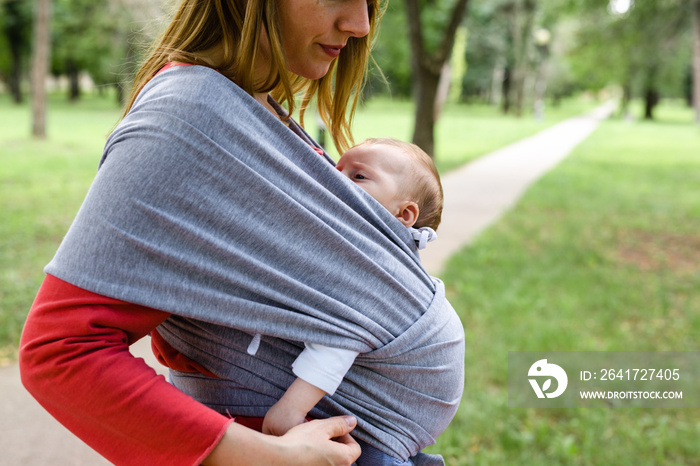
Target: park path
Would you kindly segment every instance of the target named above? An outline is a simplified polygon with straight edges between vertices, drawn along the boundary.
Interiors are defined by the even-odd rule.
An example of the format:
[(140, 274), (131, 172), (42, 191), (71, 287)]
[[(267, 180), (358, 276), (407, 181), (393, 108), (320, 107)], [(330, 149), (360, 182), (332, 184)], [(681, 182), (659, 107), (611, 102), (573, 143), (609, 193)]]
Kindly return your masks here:
[[(568, 155), (571, 150), (588, 136), (613, 110), (613, 104), (605, 104), (588, 114), (566, 120), (530, 137), (489, 154), (445, 175), (442, 179), (445, 196), (444, 212), (438, 239), (421, 252), (422, 260), (427, 270), (433, 275), (439, 276), (447, 259), (500, 217), (504, 212), (514, 205), (528, 187)], [(18, 366), (14, 364), (0, 369), (0, 465), (27, 466), (97, 466), (110, 464), (54, 420), (24, 389), (20, 380)], [(145, 338), (132, 347), (132, 352), (163, 373), (149, 349), (149, 338)]]
[(442, 181), (445, 198), (442, 219), (438, 232), (438, 239), (421, 252), (421, 258), (424, 266), (432, 275), (439, 276), (446, 261), (452, 255), (495, 221), (517, 202), (528, 187), (567, 156), (575, 147), (592, 133), (601, 121), (610, 116), (616, 104), (608, 102), (587, 114), (565, 120), (536, 134), (479, 158), (443, 176)]

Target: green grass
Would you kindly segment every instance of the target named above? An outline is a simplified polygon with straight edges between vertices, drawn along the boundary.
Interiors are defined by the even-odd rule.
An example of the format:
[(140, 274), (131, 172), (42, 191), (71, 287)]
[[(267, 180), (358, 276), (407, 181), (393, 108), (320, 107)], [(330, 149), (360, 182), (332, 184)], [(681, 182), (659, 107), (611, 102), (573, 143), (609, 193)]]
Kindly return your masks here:
[(51, 101), (48, 121), (49, 137), (44, 141), (33, 141), (28, 136), (31, 130), (30, 109), (26, 106), (16, 107), (4, 95), (0, 103), (0, 203), (3, 219), (0, 223), (0, 346), (0, 358), (13, 356), (26, 315), (43, 277), (42, 268), (51, 258), (77, 211), (96, 171), (102, 148), (107, 135), (118, 119), (119, 111), (112, 101), (89, 98), (78, 105), (68, 105), (62, 98)]
[(659, 122), (607, 121), (562, 163), (528, 191), (518, 206), (449, 261), (443, 276), (451, 302), (460, 314), (467, 332), (466, 389), (457, 417), (432, 450), (444, 453), (450, 465), (700, 465), (700, 409), (510, 409), (507, 402), (507, 351), (699, 350), (700, 335), (700, 128), (693, 124), (690, 110), (671, 105), (658, 109)]

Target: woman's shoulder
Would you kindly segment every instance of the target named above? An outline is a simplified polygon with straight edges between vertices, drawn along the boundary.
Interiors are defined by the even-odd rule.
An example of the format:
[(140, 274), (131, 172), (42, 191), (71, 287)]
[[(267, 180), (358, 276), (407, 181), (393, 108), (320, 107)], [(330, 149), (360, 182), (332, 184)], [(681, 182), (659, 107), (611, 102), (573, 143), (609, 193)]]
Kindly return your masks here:
[(301, 140), (295, 135), (277, 118), (254, 98), (225, 76), (211, 68), (193, 65), (172, 67), (155, 76), (141, 91), (128, 114), (117, 127), (110, 137), (111, 143), (123, 136), (132, 137), (147, 133), (159, 134), (164, 129), (191, 140), (208, 139), (223, 147), (243, 146), (254, 140), (262, 141)]
[(248, 95), (233, 82), (215, 70), (205, 66), (193, 65), (189, 66), (172, 66), (162, 70), (153, 78), (149, 82), (140, 93), (135, 105), (143, 101), (157, 100), (166, 103), (184, 103), (188, 102), (197, 103), (203, 102), (209, 105), (226, 100), (232, 99), (245, 100)]
[(151, 119), (174, 117), (193, 126), (210, 132), (213, 125), (246, 127), (268, 126), (275, 123), (270, 122), (271, 116), (255, 99), (226, 77), (215, 70), (204, 66), (193, 65), (172, 67), (155, 76), (143, 89), (136, 100), (130, 113), (137, 115), (147, 113)]

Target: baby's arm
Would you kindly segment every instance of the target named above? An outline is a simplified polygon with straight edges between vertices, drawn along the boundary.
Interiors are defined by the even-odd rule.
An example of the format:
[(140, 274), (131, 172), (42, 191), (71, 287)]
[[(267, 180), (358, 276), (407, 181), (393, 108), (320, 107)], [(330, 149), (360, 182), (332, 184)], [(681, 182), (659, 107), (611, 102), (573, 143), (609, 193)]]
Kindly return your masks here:
[(326, 392), (298, 377), (290, 386), (280, 400), (272, 406), (265, 416), (263, 424), (263, 433), (280, 436), (286, 433), (289, 429), (306, 421), (306, 414), (322, 399)]
[(333, 394), (354, 361), (358, 353), (353, 351), (343, 349), (327, 347), (322, 345), (307, 343), (305, 349), (292, 365), (293, 371), (297, 378), (287, 390), (280, 400), (268, 411), (263, 424), (263, 432), (275, 435), (282, 435), (291, 428), (305, 421), (307, 413), (322, 399), (325, 394)]

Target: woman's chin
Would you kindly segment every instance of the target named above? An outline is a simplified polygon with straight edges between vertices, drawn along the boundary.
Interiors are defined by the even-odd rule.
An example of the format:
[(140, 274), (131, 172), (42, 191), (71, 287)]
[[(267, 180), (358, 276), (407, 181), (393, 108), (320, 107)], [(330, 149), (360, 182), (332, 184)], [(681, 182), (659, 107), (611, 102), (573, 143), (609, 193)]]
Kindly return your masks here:
[(330, 63), (326, 66), (306, 67), (298, 70), (291, 70), (296, 74), (304, 78), (311, 80), (317, 80), (322, 78), (327, 75), (330, 68)]

